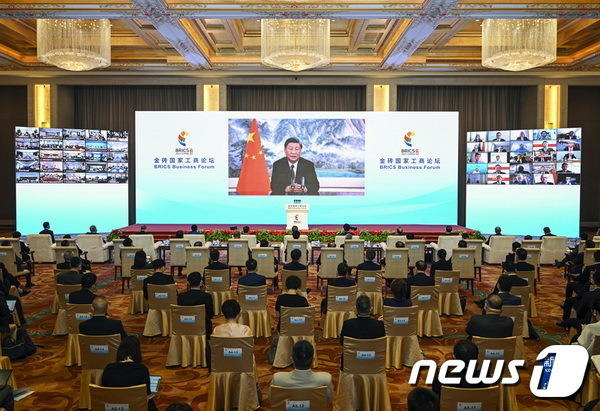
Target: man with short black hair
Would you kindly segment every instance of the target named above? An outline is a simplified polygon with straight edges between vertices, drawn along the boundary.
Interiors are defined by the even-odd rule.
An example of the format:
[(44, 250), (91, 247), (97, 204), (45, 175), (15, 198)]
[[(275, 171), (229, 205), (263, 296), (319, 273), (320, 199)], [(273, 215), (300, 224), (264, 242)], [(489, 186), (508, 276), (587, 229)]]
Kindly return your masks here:
[(512, 252), (507, 254), (505, 257), (505, 261), (507, 262), (514, 263), (515, 261), (516, 250), (520, 248), (521, 246), (521, 244), (520, 243), (515, 241), (515, 242), (512, 243)]
[(142, 225), (140, 228), (140, 231), (136, 234), (140, 235), (138, 234), (151, 234), (147, 232), (146, 233), (147, 227), (146, 225)]
[(250, 227), (248, 226), (244, 226), (242, 229), (242, 234), (247, 235), (248, 235), (250, 231)]
[(209, 254), (210, 258), (210, 262), (208, 266), (205, 267), (205, 269), (212, 270), (220, 270), (229, 269), (229, 265), (219, 262), (220, 256), (220, 251), (216, 249), (212, 249)]
[(20, 239), (22, 235), (20, 231), (16, 231), (12, 233), (12, 238), (14, 238), (19, 239), (20, 249), (21, 258), (24, 262), (28, 262), (31, 259), (30, 254), (30, 250), (28, 246), (22, 241)]
[(143, 282), (143, 286), (144, 298), (148, 300), (148, 284), (159, 285), (163, 285), (176, 284), (172, 276), (164, 274), (165, 269), (166, 265), (165, 261), (161, 259), (155, 259), (152, 263), (152, 267), (155, 272), (152, 276), (145, 278)]
[[(278, 319), (280, 316), (281, 307), (308, 307), (309, 305), (307, 298), (300, 294), (301, 280), (297, 275), (291, 275), (286, 278), (285, 287), (286, 291), (277, 297), (275, 307), (276, 312)], [(280, 327), (280, 323), (278, 323), (277, 328), (279, 331)]]
[(503, 302), (502, 298), (497, 295), (491, 295), (486, 299), (485, 308), (485, 314), (472, 316), (466, 327), (466, 332), (470, 337), (475, 336), (489, 338), (504, 338), (512, 336), (514, 323), (510, 317), (500, 315), (502, 311)]
[(600, 271), (600, 250), (596, 250), (593, 255), (594, 264), (586, 266), (584, 270), (578, 275), (575, 275), (571, 273), (566, 274), (570, 277), (572, 281), (567, 282), (565, 295), (567, 299), (572, 297), (574, 291), (577, 295), (581, 295), (585, 292), (589, 290), (589, 283), (591, 274), (596, 271)]
[(511, 280), (508, 275), (501, 275), (498, 280), (497, 286), (499, 290), (497, 294), (503, 301), (503, 306), (516, 306), (521, 305), (521, 297), (511, 294), (510, 291), (512, 289), (512, 285)]
[(211, 319), (213, 318), (214, 314), (213, 298), (211, 294), (207, 293), (201, 289), (203, 283), (201, 274), (198, 272), (193, 272), (187, 275), (189, 290), (178, 295), (177, 300), (177, 304), (181, 306), (194, 306), (205, 305), (205, 316), (206, 336), (209, 340), (212, 330), (212, 324)]
[(495, 236), (499, 236), (504, 235), (501, 232), (501, 227), (497, 226), (495, 228), (495, 234), (490, 235), (486, 241), (485, 244), (489, 245), (491, 237)]
[(43, 230), (38, 233), (41, 234), (47, 234), (51, 236), (51, 239), (52, 243), (56, 243), (55, 242), (54, 234), (52, 230), (50, 230), (50, 223), (46, 221), (46, 222), (43, 223)]
[(285, 157), (274, 162), (272, 167), (271, 186), (271, 195), (296, 195), (300, 194), (313, 195), (319, 195), (319, 190), (320, 186), (315, 169), (314, 163), (301, 157), (303, 145), (297, 137), (290, 137), (284, 143), (284, 151)]
[(120, 320), (107, 318), (107, 312), (109, 304), (105, 296), (99, 296), (94, 299), (92, 303), (93, 317), (90, 319), (82, 322), (79, 326), (79, 333), (86, 335), (107, 335), (120, 334), (122, 339), (128, 336), (127, 335)]
[(77, 291), (71, 292), (68, 299), (69, 304), (92, 304), (93, 300), (98, 296), (91, 291), (91, 290), (97, 280), (97, 276), (91, 272), (87, 272), (81, 277), (81, 281), (82, 289)]
[(239, 285), (250, 286), (259, 286), (266, 285), (266, 280), (265, 276), (256, 273), (257, 265), (257, 260), (251, 258), (246, 261), (245, 265), (247, 270), (247, 274), (239, 279), (238, 282)]
[(440, 406), (440, 402), (438, 396), (431, 390), (421, 387), (417, 387), (412, 390), (408, 395), (407, 399), (408, 411), (438, 411)]
[(444, 235), (449, 236), (449, 235), (453, 235), (452, 230), (453, 232), (453, 227), (451, 226), (446, 226)]
[[(445, 386), (459, 388), (484, 388), (488, 386), (487, 384), (479, 383), (472, 384), (468, 382), (466, 377), (468, 368), (470, 362), (478, 360), (478, 346), (470, 340), (464, 339), (456, 343), (453, 350), (454, 358), (464, 362), (465, 366), (460, 372), (455, 372), (449, 371), (447, 377), (452, 378), (458, 378), (460, 383), (446, 383), (442, 384), (439, 380), (439, 378), (436, 378), (432, 386), (432, 390), (438, 395), (440, 395), (442, 385)], [(473, 377), (477, 378), (479, 374), (479, 370), (476, 370)]]
[(190, 226), (191, 230), (189, 233), (190, 234), (199, 234), (198, 227), (196, 224), (194, 224)]
[[(348, 265), (344, 262), (338, 264), (337, 269), (337, 278), (327, 281), (326, 297), (327, 297), (328, 293), (328, 286), (341, 287), (351, 287), (356, 285), (355, 281), (349, 278), (348, 277), (350, 269)], [(324, 297), (321, 301), (321, 311), (323, 314), (327, 313), (327, 298)]]
[(376, 271), (381, 270), (381, 265), (374, 262), (373, 261), (376, 255), (375, 251), (371, 249), (367, 249), (365, 253), (365, 261), (357, 266), (357, 270), (362, 271)]
[(383, 337), (385, 337), (385, 328), (383, 322), (370, 317), (371, 311), (371, 302), (369, 298), (366, 294), (361, 294), (356, 299), (356, 303), (357, 317), (345, 320), (340, 333), (340, 342), (343, 346), (344, 341), (344, 337), (348, 337), (358, 339), (373, 339)]
[(526, 249), (522, 248), (518, 248), (515, 252), (516, 257), (517, 261), (515, 265), (515, 271), (534, 271), (536, 270), (535, 266), (529, 263), (526, 262), (528, 254)]
[(408, 294), (410, 298), (411, 292), (411, 286), (435, 286), (435, 280), (424, 272), (427, 270), (427, 264), (424, 260), (420, 260), (415, 263), (415, 267), (417, 271), (417, 273), (407, 278)]
[(282, 269), (293, 271), (306, 271), (307, 269), (306, 265), (303, 264), (299, 262), (300, 258), (301, 258), (302, 254), (300, 249), (293, 249), (290, 254), (291, 259), (293, 260), (291, 262), (284, 265)]
[(451, 259), (446, 261), (447, 251), (444, 249), (438, 249), (437, 254), (438, 260), (433, 262), (432, 262), (430, 270), (430, 277), (435, 279), (436, 270), (448, 271), (452, 270), (452, 264)]
[(78, 257), (72, 257), (70, 260), (70, 271), (65, 272), (61, 273), (56, 276), (56, 283), (63, 285), (72, 285), (81, 284), (82, 275), (80, 271), (82, 260)]
[(133, 241), (130, 237), (126, 237), (123, 241), (123, 246), (126, 247), (132, 247), (133, 245)]
[[(600, 299), (600, 270), (598, 271), (594, 271), (592, 277), (592, 284), (596, 286), (595, 290), (584, 292), (580, 299), (571, 298), (566, 301), (572, 301), (571, 305), (565, 302), (564, 308), (563, 321), (556, 324), (559, 326), (569, 328), (574, 327), (577, 331), (578, 336), (581, 332), (582, 324), (589, 324), (592, 316), (591, 308), (594, 300)], [(576, 318), (570, 318), (571, 307), (576, 309), (577, 314)]]
[(551, 233), (551, 229), (548, 227), (544, 227), (543, 230), (544, 234), (540, 236), (540, 240), (541, 239), (546, 236), (556, 236), (556, 235)]

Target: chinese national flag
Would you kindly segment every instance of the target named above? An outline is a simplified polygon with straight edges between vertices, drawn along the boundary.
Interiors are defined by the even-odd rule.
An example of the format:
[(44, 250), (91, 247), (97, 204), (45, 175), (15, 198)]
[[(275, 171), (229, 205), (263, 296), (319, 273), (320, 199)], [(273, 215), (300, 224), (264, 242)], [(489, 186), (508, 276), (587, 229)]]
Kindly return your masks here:
[(270, 180), (256, 119), (253, 119), (250, 127), (239, 179), (236, 190), (239, 195), (268, 195), (270, 191)]

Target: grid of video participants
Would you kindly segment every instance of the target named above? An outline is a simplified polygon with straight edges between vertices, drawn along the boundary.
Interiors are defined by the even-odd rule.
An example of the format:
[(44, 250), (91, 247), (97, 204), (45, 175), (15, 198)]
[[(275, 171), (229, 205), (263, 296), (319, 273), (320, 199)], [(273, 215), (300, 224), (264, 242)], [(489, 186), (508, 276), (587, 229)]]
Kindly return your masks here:
[(16, 162), (16, 183), (105, 183), (122, 184), (128, 182), (128, 132), (122, 131), (20, 127), (15, 127)]
[(511, 185), (579, 185), (581, 176), (581, 128), (562, 128), (558, 129), (510, 130), (471, 132), (467, 133), (467, 171), (466, 184)]

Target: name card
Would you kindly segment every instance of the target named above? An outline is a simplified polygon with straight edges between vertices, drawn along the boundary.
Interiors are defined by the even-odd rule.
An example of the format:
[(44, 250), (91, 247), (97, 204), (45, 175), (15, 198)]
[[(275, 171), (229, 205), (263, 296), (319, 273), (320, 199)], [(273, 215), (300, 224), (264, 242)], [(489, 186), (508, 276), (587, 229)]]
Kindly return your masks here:
[(197, 252), (193, 252), (195, 253), (192, 253), (192, 258), (200, 258), (202, 257), (202, 253)]
[(418, 301), (430, 301), (431, 299), (431, 295), (418, 295)]
[(7, 253), (3, 252), (1, 254), (0, 252), (0, 257), (6, 257), (9, 255)]
[(263, 259), (267, 258), (267, 254), (263, 253), (259, 254), (258, 254), (257, 258), (262, 259)]
[(457, 405), (457, 411), (482, 411), (482, 403), (480, 402), (458, 402)]
[(453, 279), (451, 278), (441, 278), (441, 283), (444, 284), (451, 284)]
[(511, 317), (513, 316), (509, 317), (513, 320), (513, 324), (515, 321), (515, 317)]
[(405, 325), (409, 323), (409, 317), (393, 317), (393, 324), (396, 325)]
[(469, 245), (468, 248), (476, 248), (476, 245)]
[(68, 294), (64, 294), (65, 300), (68, 301), (69, 301), (69, 299), (70, 293), (66, 293)]
[(109, 349), (108, 345), (90, 345), (90, 352), (93, 354), (107, 354), (109, 353)]
[(375, 359), (375, 351), (357, 351), (356, 358), (359, 359), (367, 359), (371, 360)]
[(242, 348), (224, 348), (224, 357), (242, 357)]
[(348, 296), (336, 296), (336, 302), (348, 302)]
[(469, 255), (467, 254), (459, 254), (459, 259), (468, 259), (469, 257)]
[(337, 257), (337, 255), (335, 254), (327, 254), (326, 257), (328, 259), (336, 259)]
[(402, 255), (400, 254), (394, 254), (393, 256), (392, 254), (392, 259), (395, 260), (400, 260), (402, 259)]
[(367, 283), (375, 283), (376, 279), (376, 277), (364, 277), (364, 282)]
[(105, 403), (104, 406), (104, 410), (107, 411), (130, 411), (129, 404), (119, 404)]
[(303, 316), (294, 316), (290, 317), (290, 323), (293, 324), (303, 324), (306, 322), (306, 318)]
[(211, 282), (216, 283), (222, 283), (223, 281), (223, 277), (218, 277), (215, 276), (211, 277)]
[(485, 352), (485, 358), (497, 358), (501, 359), (504, 358), (504, 349), (486, 349)]
[(286, 400), (285, 410), (288, 411), (310, 411), (310, 402), (309, 400), (299, 401)]
[(238, 249), (240, 249), (244, 246), (241, 244), (233, 244), (233, 248)]
[(75, 313), (75, 319), (78, 321), (83, 321), (91, 319), (92, 316), (91, 313)]
[(180, 323), (196, 323), (196, 315), (180, 315)]
[(412, 250), (416, 250), (420, 249), (420, 245), (411, 245), (410, 248)]
[(532, 255), (527, 255), (526, 259), (532, 259)]
[(245, 300), (248, 301), (258, 301), (258, 295), (245, 295)]
[(147, 275), (137, 275), (136, 277), (137, 281), (143, 281), (149, 276)]
[(527, 245), (526, 248), (536, 248), (536, 246), (534, 245)]
[(359, 249), (359, 245), (357, 244), (351, 244), (350, 247), (350, 249)]
[(293, 244), (291, 248), (294, 249), (300, 249), (303, 247), (299, 244)]
[(168, 297), (168, 293), (164, 292), (156, 292), (155, 294), (155, 298), (158, 299), (167, 299)]
[(176, 244), (175, 247), (177, 249), (181, 249), (185, 248), (185, 245), (183, 244)]
[(135, 253), (127, 253), (127, 258), (133, 258), (135, 257)]
[(125, 246), (123, 244), (119, 244), (118, 247), (118, 248), (122, 248)]

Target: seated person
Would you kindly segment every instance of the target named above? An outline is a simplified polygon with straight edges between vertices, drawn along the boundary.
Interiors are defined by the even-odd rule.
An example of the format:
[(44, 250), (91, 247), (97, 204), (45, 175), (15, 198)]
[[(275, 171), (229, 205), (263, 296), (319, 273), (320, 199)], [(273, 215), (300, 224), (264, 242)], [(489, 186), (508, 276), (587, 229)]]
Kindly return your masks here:
[(198, 226), (196, 224), (192, 224), (194, 225), (191, 225), (189, 234), (200, 234), (202, 233), (198, 230)]
[(266, 285), (266, 277), (257, 273), (256, 274), (257, 265), (257, 261), (251, 258), (247, 260), (245, 265), (247, 270), (247, 274), (239, 279), (238, 282), (239, 285), (250, 286), (259, 286)]
[(596, 335), (600, 335), (600, 299), (597, 299), (592, 302), (591, 309), (592, 316), (591, 317), (591, 322), (583, 327), (583, 330), (577, 340), (577, 344), (584, 346), (588, 351), (591, 357), (594, 353), (594, 344)]
[(521, 246), (521, 244), (520, 243), (515, 241), (515, 242), (512, 243), (512, 252), (507, 254), (505, 258), (505, 261), (512, 263), (516, 262), (515, 261), (515, 256), (516, 250), (520, 248)]
[(418, 387), (410, 391), (407, 398), (408, 411), (439, 411), (440, 403), (438, 395), (433, 392), (433, 391), (426, 388)]
[(453, 227), (451, 226), (446, 226), (444, 235), (448, 236), (453, 235), (452, 230), (453, 232)]
[[(529, 284), (527, 280), (518, 276), (515, 270), (515, 263), (505, 261), (501, 264), (504, 270), (511, 283), (511, 287), (515, 287), (528, 286)], [(497, 283), (493, 291), (493, 294), (497, 294), (499, 290)]]
[(468, 246), (467, 242), (466, 241), (461, 239), (458, 243), (458, 248), (467, 248)]
[[(328, 280), (327, 287), (331, 286), (340, 287), (350, 287), (356, 285), (355, 281), (348, 277), (350, 271), (348, 265), (343, 262), (338, 264), (337, 271), (337, 277), (332, 280)], [(321, 311), (323, 314), (327, 313), (327, 298), (323, 298), (321, 302)], [(328, 294), (328, 290), (326, 290), (326, 297)]]
[[(259, 247), (263, 248), (266, 247), (270, 247), (269, 241), (265, 239), (261, 239), (259, 243)], [(274, 264), (275, 266), (279, 264), (279, 260), (275, 257), (272, 259), (274, 260)], [(275, 271), (277, 271), (277, 267), (275, 267)]]
[(177, 230), (175, 234), (175, 238), (178, 239), (182, 239), (184, 238), (184, 234), (183, 230)]
[(152, 276), (145, 278), (143, 282), (143, 287), (144, 297), (147, 301), (148, 297), (148, 284), (159, 285), (163, 285), (176, 284), (172, 276), (164, 274), (166, 266), (165, 261), (161, 259), (157, 259), (152, 262), (152, 267), (155, 272)]
[(205, 269), (212, 270), (220, 270), (229, 269), (229, 265), (219, 262), (220, 257), (220, 253), (218, 249), (214, 249), (210, 251), (209, 255), (210, 259), (209, 261), (209, 265), (205, 267)]
[(408, 287), (404, 279), (396, 278), (391, 283), (391, 289), (394, 296), (393, 298), (384, 298), (383, 303), (384, 306), (397, 307), (409, 307), (413, 305), (408, 294)]
[[(2, 278), (7, 285), (10, 290), (10, 286), (15, 286), (20, 291), (21, 295), (28, 295), (29, 291), (24, 290), (17, 278), (11, 273), (9, 273), (4, 264), (0, 263), (2, 266), (4, 274)], [(24, 262), (17, 256), (15, 256), (17, 260), (17, 270), (21, 272), (21, 268), (19, 262), (22, 263)], [(30, 282), (30, 275), (27, 275), (27, 282), (26, 286), (30, 287), (34, 285)], [(11, 246), (10, 241), (4, 240), (1, 245), (4, 246)]]
[[(558, 326), (568, 328), (575, 328), (577, 332), (577, 337), (581, 332), (582, 324), (589, 324), (592, 317), (592, 313), (591, 309), (593, 301), (600, 298), (600, 271), (594, 271), (592, 275), (592, 285), (596, 286), (595, 290), (585, 292), (579, 297), (572, 297), (565, 300), (565, 304), (563, 306), (563, 321), (557, 323)], [(575, 318), (570, 318), (572, 308), (576, 309), (577, 315)]]
[(499, 236), (503, 235), (501, 232), (501, 227), (497, 226), (495, 228), (495, 234), (490, 235), (486, 241), (485, 242), (486, 245), (489, 245), (490, 241), (493, 236)]
[(200, 241), (195, 241), (197, 242), (194, 242), (193, 246), (196, 247), (202, 247), (203, 245), (204, 244)]
[[(283, 293), (277, 297), (275, 308), (277, 314), (278, 320), (280, 317), (280, 313), (281, 307), (308, 307), (309, 304), (306, 298), (300, 294), (299, 288), (301, 287), (301, 280), (298, 276), (294, 275), (289, 275), (286, 279), (285, 285), (287, 290)], [(278, 325), (278, 331), (280, 328), (279, 323)]]
[(232, 299), (224, 301), (222, 305), (221, 310), (225, 319), (225, 323), (218, 326), (213, 330), (213, 335), (221, 337), (252, 337), (253, 335), (251, 329), (246, 325), (239, 324), (237, 320), (241, 311), (238, 301)]
[[(300, 240), (301, 234), (301, 233), (298, 229), (294, 230), (292, 227), (292, 233), (291, 233), (293, 241), (294, 240)], [(285, 240), (281, 247), (280, 251), (286, 255), (287, 255), (287, 243)], [(311, 249), (311, 245), (310, 245), (307, 240), (306, 245), (306, 249), (308, 253)]]
[(373, 261), (376, 255), (375, 251), (371, 249), (368, 249), (365, 253), (365, 261), (357, 266), (357, 270), (368, 271), (376, 271), (381, 270), (381, 265), (374, 262)]
[(566, 298), (572, 297), (574, 291), (578, 296), (589, 290), (590, 274), (596, 271), (600, 271), (600, 250), (596, 250), (593, 255), (594, 264), (588, 266), (583, 270), (581, 274), (577, 275), (571, 274), (572, 273), (567, 274), (572, 281), (569, 281), (566, 286)]
[(490, 295), (487, 299), (485, 305), (485, 314), (477, 315), (472, 316), (466, 327), (466, 333), (471, 337), (475, 336), (489, 338), (503, 338), (513, 336), (513, 320), (509, 317), (501, 315), (503, 303), (502, 299), (497, 295)]
[(443, 270), (448, 271), (452, 270), (452, 264), (451, 260), (446, 260), (447, 253), (445, 249), (438, 249), (437, 252), (438, 261), (432, 262), (430, 270), (430, 277), (435, 278), (435, 274), (436, 270)]
[(548, 227), (544, 227), (543, 230), (544, 234), (540, 236), (540, 240), (541, 239), (546, 236), (556, 236), (555, 234), (551, 233), (551, 229)]
[(130, 267), (133, 269), (153, 269), (152, 264), (147, 262), (147, 256), (144, 250), (140, 250), (135, 253), (134, 258), (134, 262), (132, 266)]
[(140, 228), (140, 231), (136, 234), (151, 234), (146, 231), (147, 230), (147, 226), (146, 225), (142, 225)]
[[(274, 374), (271, 385), (282, 387), (301, 389), (314, 388), (322, 386), (327, 386), (327, 402), (330, 403), (333, 398), (333, 387), (331, 374), (324, 372), (315, 372), (310, 369), (314, 360), (314, 348), (311, 343), (305, 340), (302, 340), (295, 343), (292, 350), (292, 358), (295, 369), (290, 372), (279, 372)], [(269, 396), (271, 399), (271, 390), (269, 390)]]
[(179, 294), (177, 298), (177, 305), (184, 306), (194, 306), (205, 305), (205, 314), (206, 336), (209, 340), (212, 330), (212, 320), (214, 313), (213, 298), (211, 294), (202, 290), (202, 275), (198, 272), (192, 272), (187, 277), (189, 287), (188, 291)]
[(46, 222), (43, 223), (43, 230), (38, 233), (41, 234), (46, 234), (50, 235), (52, 244), (53, 243), (55, 243), (55, 241), (54, 234), (52, 230), (50, 230), (50, 223), (46, 221)]
[[(82, 257), (84, 253), (79, 246), (75, 243), (74, 244), (75, 248), (76, 247), (78, 255), (82, 260), (82, 272), (85, 271), (91, 271), (91, 262), (88, 260)], [(65, 234), (62, 241), (61, 242), (61, 246), (66, 247), (70, 246), (69, 245), (69, 241), (64, 240), (66, 239), (70, 239), (72, 238), (70, 234)]]
[[(150, 384), (150, 376), (148, 368), (142, 364), (142, 356), (140, 344), (138, 338), (134, 336), (128, 336), (123, 338), (117, 352), (117, 362), (108, 364), (103, 371), (101, 385), (105, 387), (130, 387), (145, 384), (147, 387), (147, 394), (151, 395)], [(148, 410), (158, 410), (151, 398), (148, 404)]]
[(415, 267), (417, 271), (417, 273), (408, 277), (406, 281), (408, 288), (408, 295), (411, 296), (411, 286), (435, 286), (435, 280), (424, 272), (427, 270), (427, 264), (424, 260), (420, 260), (415, 263)]
[[(29, 247), (22, 241), (20, 240), (19, 243), (20, 243), (20, 247), (21, 259), (25, 262), (27, 262), (31, 260), (30, 252), (31, 252)], [(22, 236), (21, 232), (17, 231), (16, 231), (12, 233), (12, 238), (16, 238), (20, 239), (21, 238)]]
[(82, 276), (81, 271), (81, 258), (77, 257), (72, 257), (70, 260), (70, 271), (65, 272), (61, 273), (56, 276), (56, 283), (64, 285), (72, 285), (81, 284), (81, 280)]
[[(440, 395), (442, 385), (459, 388), (484, 388), (489, 385), (481, 383), (471, 384), (466, 379), (467, 369), (470, 362), (478, 360), (478, 348), (476, 344), (466, 338), (457, 342), (454, 347), (454, 359), (464, 361), (465, 366), (461, 372), (448, 372), (447, 377), (452, 378), (457, 378), (461, 381), (458, 383), (448, 383), (442, 384), (436, 376), (436, 378), (432, 386), (432, 390), (438, 395)], [(479, 375), (479, 371), (474, 372), (474, 377), (478, 378)]]
[(522, 248), (518, 248), (515, 252), (517, 263), (516, 261), (515, 267), (515, 271), (535, 271), (535, 266), (526, 262), (528, 253), (526, 249)]
[[(4, 264), (5, 263), (0, 262), (0, 269), (1, 273), (2, 281), (0, 281), (0, 293), (5, 301), (9, 301), (13, 300), (16, 302), (14, 310), (17, 312), (20, 321), (23, 326), (26, 321), (24, 315), (23, 308), (19, 297), (10, 294), (10, 290), (11, 286), (15, 285), (16, 279), (9, 273)], [(30, 293), (30, 291), (18, 288), (21, 297), (26, 295)], [(6, 332), (4, 331), (0, 330), (0, 332)], [(11, 324), (12, 322), (12, 316), (11, 318)], [(8, 310), (8, 307), (5, 308)]]
[(123, 241), (123, 247), (132, 247), (133, 245), (133, 241), (130, 237), (126, 237)]
[(300, 249), (293, 249), (290, 254), (292, 261), (284, 265), (283, 268), (284, 270), (297, 271), (305, 271), (307, 270), (307, 266), (299, 262), (300, 258), (301, 258), (302, 254)]
[(56, 269), (70, 269), (70, 260), (75, 256), (73, 252), (74, 251), (66, 251), (63, 255), (64, 261), (60, 263), (57, 263)]
[(356, 300), (356, 304), (357, 318), (348, 319), (344, 321), (340, 335), (340, 342), (343, 346), (344, 341), (344, 337), (348, 337), (358, 339), (373, 339), (383, 337), (385, 337), (385, 328), (383, 322), (370, 317), (371, 311), (371, 302), (369, 298), (366, 294), (360, 294)]
[(91, 290), (97, 280), (97, 276), (91, 272), (87, 272), (81, 277), (81, 281), (82, 289), (77, 291), (71, 292), (69, 295), (69, 304), (92, 304), (93, 300), (97, 297)]
[(516, 306), (521, 305), (521, 297), (511, 294), (510, 291), (512, 287), (512, 282), (508, 275), (501, 275), (498, 280), (497, 285), (499, 290), (497, 294), (503, 301), (503, 306)]
[(86, 335), (107, 335), (120, 334), (123, 340), (127, 335), (120, 320), (107, 318), (107, 312), (109, 304), (105, 296), (98, 296), (93, 300), (92, 305), (93, 317), (90, 319), (82, 322), (79, 326), (79, 333)]
[(584, 252), (586, 248), (595, 248), (594, 242), (590, 240), (587, 233), (581, 233), (579, 238), (580, 238), (578, 245), (573, 248), (571, 252), (565, 253), (565, 257), (560, 261), (557, 259), (555, 259), (555, 266), (559, 268), (572, 263), (576, 259), (578, 255)]
[(8, 296), (9, 297), (13, 297), (17, 302), (16, 297), (6, 294), (2, 291), (0, 291), (0, 332), (6, 334), (10, 333), (10, 329), (9, 325), (14, 324), (14, 320), (11, 312), (8, 307), (7, 300), (9, 300)]

